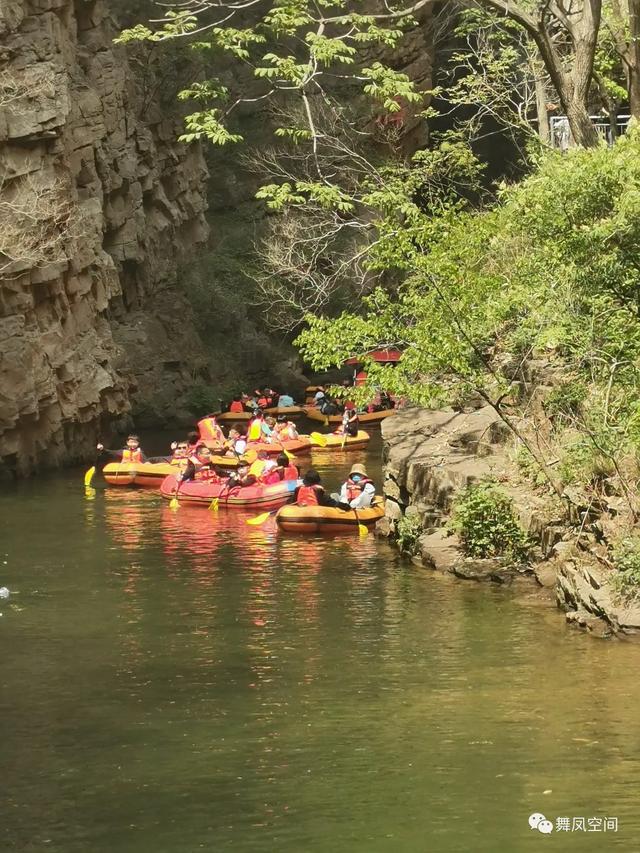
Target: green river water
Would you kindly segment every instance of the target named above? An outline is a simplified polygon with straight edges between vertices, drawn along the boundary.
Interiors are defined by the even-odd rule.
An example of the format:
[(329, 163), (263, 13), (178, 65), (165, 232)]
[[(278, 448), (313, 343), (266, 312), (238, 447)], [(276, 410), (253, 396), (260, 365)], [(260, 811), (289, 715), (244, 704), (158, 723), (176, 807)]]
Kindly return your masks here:
[[(534, 588), (527, 594), (445, 578), (400, 560), (395, 551), (373, 538), (303, 539), (278, 535), (271, 523), (260, 529), (247, 527), (244, 513), (184, 506), (174, 514), (154, 492), (98, 488), (94, 501), (84, 498), (81, 471), (66, 471), (4, 488), (0, 494), (0, 583), (14, 591), (9, 601), (0, 601), (0, 712), (2, 721), (0, 851), (79, 853), (190, 853), (201, 850), (283, 853), (350, 853), (573, 850), (640, 850), (639, 782), (640, 774), (640, 645), (597, 640), (567, 629), (562, 618)], [(527, 825), (534, 811), (555, 819), (618, 817), (618, 828), (539, 832)], [(377, 471), (374, 452), (320, 463), (326, 484), (335, 487), (350, 461), (367, 458)]]

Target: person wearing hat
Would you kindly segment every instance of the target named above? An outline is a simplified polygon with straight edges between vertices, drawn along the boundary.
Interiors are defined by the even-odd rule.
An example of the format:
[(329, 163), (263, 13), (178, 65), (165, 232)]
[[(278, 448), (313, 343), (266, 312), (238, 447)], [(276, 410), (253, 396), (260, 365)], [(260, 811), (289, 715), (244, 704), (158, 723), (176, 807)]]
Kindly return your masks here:
[(348, 479), (342, 486), (339, 494), (337, 493), (331, 496), (337, 504), (344, 508), (361, 509), (366, 508), (371, 506), (375, 493), (375, 486), (369, 477), (363, 465), (357, 463), (352, 466)]

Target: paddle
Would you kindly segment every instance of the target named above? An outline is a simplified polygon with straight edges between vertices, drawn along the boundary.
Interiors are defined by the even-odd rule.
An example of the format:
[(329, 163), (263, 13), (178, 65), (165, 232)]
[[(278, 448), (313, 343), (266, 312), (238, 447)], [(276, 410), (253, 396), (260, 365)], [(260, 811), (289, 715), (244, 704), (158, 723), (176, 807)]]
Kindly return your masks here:
[(326, 447), (328, 442), (326, 436), (317, 432), (312, 432), (310, 435), (311, 443), (318, 446), (322, 447)]
[(264, 523), (271, 515), (275, 514), (278, 510), (276, 509), (271, 511), (263, 513), (255, 517), (245, 520), (248, 525), (258, 526)]
[[(230, 476), (227, 480), (223, 487), (219, 496), (215, 498), (213, 498), (209, 506), (209, 509), (214, 512), (217, 512), (219, 509), (219, 503), (220, 499), (224, 496), (225, 492), (225, 486), (228, 487), (234, 476)], [(231, 489), (227, 488), (227, 497)]]
[(346, 426), (343, 425), (343, 431), (344, 429), (341, 445), (341, 451), (344, 450), (345, 442), (347, 437)]
[(95, 464), (85, 472), (84, 479), (84, 484), (86, 488), (89, 488), (96, 471)]
[(181, 485), (183, 484), (181, 479), (177, 484), (176, 489), (172, 498), (169, 504), (169, 508), (172, 510), (175, 510), (179, 508), (179, 502), (177, 498), (178, 493)]
[(359, 519), (358, 514), (355, 508), (352, 508), (358, 525), (358, 533), (360, 537), (368, 536), (368, 529), (365, 525), (361, 524)]

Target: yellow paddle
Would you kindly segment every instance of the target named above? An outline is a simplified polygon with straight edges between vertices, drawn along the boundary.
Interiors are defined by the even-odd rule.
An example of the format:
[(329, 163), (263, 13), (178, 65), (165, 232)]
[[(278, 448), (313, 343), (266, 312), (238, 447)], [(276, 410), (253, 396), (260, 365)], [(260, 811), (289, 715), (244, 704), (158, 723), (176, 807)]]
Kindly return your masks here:
[(95, 466), (93, 466), (87, 470), (84, 476), (84, 484), (86, 488), (90, 487), (93, 478), (95, 474), (96, 470)]
[(245, 520), (248, 525), (258, 526), (262, 524), (272, 515), (277, 512), (278, 509), (263, 513), (255, 517)]
[(172, 510), (176, 510), (180, 507), (177, 497), (180, 487), (182, 483), (181, 479), (177, 484), (176, 489), (172, 498), (169, 504), (169, 508)]
[(212, 499), (211, 504), (210, 502), (209, 509), (213, 512), (217, 512), (219, 508), (219, 497), (215, 497), (217, 498)]
[(312, 432), (310, 435), (311, 443), (318, 446), (322, 447), (326, 447), (328, 442), (326, 436), (317, 432)]
[(358, 514), (355, 508), (352, 508), (358, 525), (358, 533), (360, 537), (364, 537), (368, 535), (368, 529), (365, 525), (361, 524), (359, 519)]

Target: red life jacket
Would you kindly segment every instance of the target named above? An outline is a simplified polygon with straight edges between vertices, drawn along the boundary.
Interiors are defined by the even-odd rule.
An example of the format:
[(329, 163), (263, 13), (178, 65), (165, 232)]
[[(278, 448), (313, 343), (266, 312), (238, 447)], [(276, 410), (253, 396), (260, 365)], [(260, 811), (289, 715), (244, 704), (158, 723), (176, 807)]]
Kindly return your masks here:
[(365, 485), (373, 483), (369, 478), (363, 478), (356, 483), (349, 479), (346, 484), (347, 497), (349, 502), (359, 497), (363, 490)]
[(201, 467), (195, 474), (194, 480), (221, 482), (221, 478), (219, 476), (207, 462), (207, 465)]
[(299, 488), (296, 502), (298, 506), (315, 506), (319, 505), (318, 495), (318, 491), (321, 487), (317, 485), (309, 486), (304, 485)]
[(257, 401), (258, 407), (262, 409), (268, 407), (269, 402), (267, 397), (263, 396), (260, 396)]
[(244, 408), (241, 401), (232, 401), (229, 407), (229, 412), (240, 413), (244, 412)]
[(142, 452), (139, 447), (134, 450), (126, 448), (122, 452), (122, 462), (131, 463), (140, 463), (143, 461)]
[(284, 470), (284, 480), (294, 480), (298, 479), (299, 474), (298, 469), (295, 465), (289, 464)]

